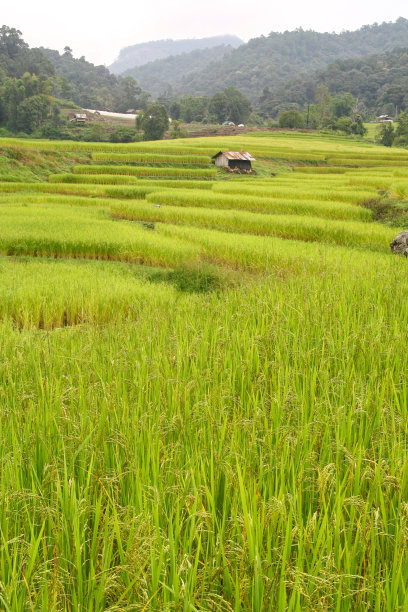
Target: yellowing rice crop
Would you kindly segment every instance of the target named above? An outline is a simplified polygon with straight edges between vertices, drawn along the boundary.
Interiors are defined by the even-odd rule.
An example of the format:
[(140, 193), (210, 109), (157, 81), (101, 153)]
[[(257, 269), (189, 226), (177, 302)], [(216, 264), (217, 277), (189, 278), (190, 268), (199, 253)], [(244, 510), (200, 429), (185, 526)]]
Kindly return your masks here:
[[(403, 168), (406, 151), (378, 147), (360, 140), (316, 134), (258, 132), (236, 136), (122, 144), (0, 139), (0, 145), (30, 151), (80, 152), (82, 162), (71, 173), (73, 154), (59, 173), (37, 182), (0, 182), (0, 609), (5, 611), (210, 610), (229, 612), (400, 611), (408, 609), (407, 504), (408, 418), (407, 259), (390, 254), (389, 242), (407, 223), (408, 174)], [(247, 150), (257, 158), (255, 175), (240, 176), (199, 166), (220, 150)], [(388, 210), (387, 224), (375, 221)]]

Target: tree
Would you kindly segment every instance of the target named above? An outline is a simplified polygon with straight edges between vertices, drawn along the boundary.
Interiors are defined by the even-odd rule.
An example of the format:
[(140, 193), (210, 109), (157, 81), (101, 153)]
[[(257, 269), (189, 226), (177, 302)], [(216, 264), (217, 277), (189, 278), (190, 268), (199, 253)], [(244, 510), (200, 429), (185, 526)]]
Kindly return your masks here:
[(222, 123), (225, 121), (232, 121), (237, 124), (246, 122), (251, 112), (251, 105), (248, 99), (239, 91), (233, 87), (229, 87), (222, 92), (217, 92), (211, 99), (209, 103), (208, 110), (210, 114), (217, 122)]
[(213, 116), (218, 123), (221, 123), (230, 118), (227, 117), (228, 109), (227, 100), (225, 94), (220, 92), (218, 92), (211, 98), (208, 109), (211, 116)]
[(377, 143), (387, 147), (391, 147), (394, 141), (395, 135), (394, 127), (392, 123), (388, 122), (381, 124), (378, 130), (375, 139)]
[(329, 118), (329, 112), (331, 101), (331, 97), (329, 89), (326, 85), (319, 85), (316, 90), (315, 95), (316, 98), (320, 116), (320, 126), (325, 126)]
[(304, 128), (304, 117), (296, 110), (288, 110), (281, 113), (279, 117), (279, 127), (284, 128)]
[(22, 50), (28, 49), (27, 43), (21, 38), (22, 34), (20, 30), (3, 25), (0, 29), (0, 54), (6, 54), (9, 58), (13, 58)]
[(367, 132), (367, 130), (364, 125), (363, 122), (361, 115), (356, 115), (355, 119), (352, 124), (352, 133), (357, 135), (364, 136)]
[(408, 112), (401, 112), (398, 118), (398, 125), (395, 134), (396, 138), (395, 139), (395, 144), (398, 146), (408, 146)]
[(27, 98), (19, 104), (17, 109), (18, 113), (16, 124), (16, 128), (27, 133), (33, 132), (35, 128), (39, 126), (43, 120), (45, 120), (48, 115), (49, 109), (49, 99), (43, 95), (35, 95)]
[(116, 95), (116, 101), (115, 106), (118, 112), (125, 112), (129, 109), (137, 109), (139, 106), (139, 97), (142, 91), (137, 82), (134, 78), (129, 76), (130, 77), (121, 78), (119, 82), (119, 87), (118, 91)]
[(330, 110), (336, 118), (347, 117), (351, 116), (353, 110), (356, 105), (356, 100), (351, 93), (347, 92), (345, 94), (336, 96), (332, 98), (330, 105)]
[(242, 123), (246, 123), (251, 112), (251, 105), (248, 99), (239, 91), (233, 87), (228, 87), (224, 92), (227, 102), (228, 111), (230, 120), (237, 124)]
[(169, 109), (171, 117), (174, 120), (178, 120), (180, 117), (181, 111), (181, 107), (180, 102), (176, 101), (175, 101), (170, 105), (170, 109)]
[(162, 105), (156, 104), (151, 104), (144, 112), (140, 113), (136, 119), (136, 127), (144, 131), (144, 140), (158, 140), (162, 139), (169, 126), (169, 120), (166, 108)]

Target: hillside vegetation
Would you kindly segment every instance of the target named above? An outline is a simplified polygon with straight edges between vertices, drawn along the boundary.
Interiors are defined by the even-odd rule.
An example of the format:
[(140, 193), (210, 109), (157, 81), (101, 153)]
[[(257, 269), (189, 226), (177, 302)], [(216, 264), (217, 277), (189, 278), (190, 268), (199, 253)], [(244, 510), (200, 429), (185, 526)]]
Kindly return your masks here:
[(220, 46), (228, 46), (237, 47), (244, 42), (236, 36), (227, 35), (196, 39), (173, 40), (171, 39), (147, 42), (129, 46), (121, 50), (118, 59), (108, 67), (114, 74), (121, 74), (126, 71), (153, 61), (181, 54), (187, 54), (194, 50), (207, 49)]
[[(195, 70), (194, 66), (182, 77), (169, 83), (178, 94), (209, 95), (233, 85), (255, 103), (266, 86), (273, 94), (286, 81), (314, 71), (323, 69), (331, 62), (337, 59), (356, 58), (365, 55), (390, 51), (398, 47), (408, 47), (408, 20), (401, 18), (394, 23), (387, 23), (365, 26), (353, 32), (347, 31), (340, 34), (299, 30), (284, 33), (272, 32), (267, 36), (255, 38), (229, 53), (227, 62), (220, 58), (200, 70)], [(156, 63), (155, 70), (160, 69)]]
[[(14, 125), (13, 114), (38, 114), (34, 121), (35, 126), (39, 124), (43, 114), (51, 115), (52, 98), (66, 102), (72, 102), (80, 107), (103, 108), (107, 107), (120, 112), (146, 103), (146, 96), (133, 79), (113, 76), (104, 66), (95, 66), (83, 57), (75, 59), (70, 48), (66, 47), (63, 53), (47, 49), (30, 49), (24, 40), (20, 31), (3, 25), (0, 29), (0, 122), (11, 122), (12, 127), (24, 131), (25, 125)], [(23, 112), (17, 110), (20, 103), (24, 103)], [(36, 100), (25, 101), (34, 96)]]
[(314, 93), (319, 85), (326, 85), (332, 95), (339, 95), (349, 92), (358, 99), (360, 104), (369, 111), (380, 114), (385, 113), (394, 114), (408, 109), (408, 49), (404, 48), (378, 55), (373, 55), (356, 59), (338, 60), (332, 63), (324, 70), (287, 83), (276, 91), (280, 106), (290, 103), (295, 103), (300, 109), (309, 102), (314, 101)]
[(153, 61), (141, 66), (132, 68), (125, 71), (121, 76), (130, 76), (136, 79), (141, 87), (155, 96), (159, 96), (164, 93), (172, 93), (173, 87), (178, 82), (187, 74), (192, 71), (204, 68), (213, 62), (221, 58), (227, 62), (230, 55), (234, 48), (230, 45), (222, 45), (204, 49), (197, 49), (190, 52), (177, 55), (173, 55), (165, 59)]

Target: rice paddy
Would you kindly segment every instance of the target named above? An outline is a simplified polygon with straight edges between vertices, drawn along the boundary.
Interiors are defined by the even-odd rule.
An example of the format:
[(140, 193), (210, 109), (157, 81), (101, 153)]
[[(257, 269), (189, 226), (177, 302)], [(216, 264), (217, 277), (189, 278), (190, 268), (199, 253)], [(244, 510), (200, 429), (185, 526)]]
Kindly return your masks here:
[[(36, 155), (52, 150), (71, 157), (80, 152), (80, 163), (33, 183), (15, 173), (0, 188), (0, 610), (15, 612), (24, 610), (75, 611), (131, 610), (148, 611), (297, 612), (322, 610), (391, 612), (408, 609), (408, 524), (407, 259), (390, 254), (389, 242), (407, 226), (408, 152), (335, 136), (281, 132), (126, 144), (63, 142), (0, 139), (0, 145)], [(256, 157), (254, 176), (216, 171), (209, 158), (220, 150), (246, 150)], [(396, 214), (388, 224), (378, 222), (378, 212), (386, 208)]]

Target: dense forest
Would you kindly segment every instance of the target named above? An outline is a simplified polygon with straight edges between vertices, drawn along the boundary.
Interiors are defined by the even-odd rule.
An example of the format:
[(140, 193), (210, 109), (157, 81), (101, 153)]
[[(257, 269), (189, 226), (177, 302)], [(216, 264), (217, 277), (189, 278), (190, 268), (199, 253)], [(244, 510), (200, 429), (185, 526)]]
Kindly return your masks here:
[(224, 35), (198, 39), (171, 40), (171, 39), (147, 42), (129, 46), (121, 50), (118, 58), (114, 63), (109, 66), (109, 70), (116, 74), (121, 74), (126, 71), (145, 64), (172, 56), (188, 53), (195, 50), (209, 49), (214, 47), (225, 46), (238, 47), (244, 42), (236, 36), (230, 35)]
[[(408, 47), (408, 19), (400, 18), (394, 23), (385, 23), (366, 26), (352, 32), (347, 31), (340, 34), (299, 30), (282, 33), (273, 32), (268, 36), (255, 38), (235, 49), (229, 54), (227, 59), (220, 57), (198, 70), (192, 61), (190, 67), (184, 65), (184, 76), (166, 80), (166, 90), (170, 84), (173, 91), (180, 95), (208, 96), (227, 87), (232, 86), (238, 89), (255, 104), (266, 87), (274, 95), (286, 81), (326, 68), (328, 64), (337, 59), (350, 59), (372, 54), (390, 51), (398, 47)], [(164, 60), (162, 72), (158, 62), (154, 65), (155, 74), (165, 74), (166, 64)]]
[(408, 48), (382, 54), (349, 60), (337, 60), (329, 65), (325, 70), (316, 72), (309, 76), (293, 80), (278, 89), (276, 94), (269, 91), (264, 91), (260, 103), (260, 110), (264, 116), (273, 116), (278, 114), (280, 110), (292, 108), (300, 110), (308, 104), (316, 101), (315, 92), (319, 86), (325, 85), (333, 96), (350, 92), (359, 102), (360, 111), (368, 117), (380, 114), (389, 114), (394, 115), (408, 109)]

